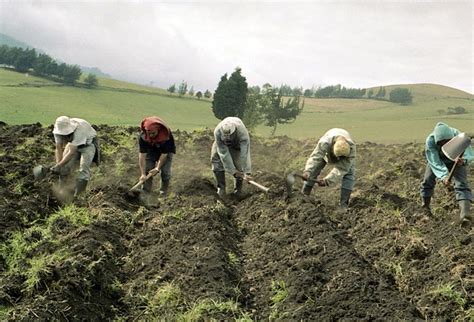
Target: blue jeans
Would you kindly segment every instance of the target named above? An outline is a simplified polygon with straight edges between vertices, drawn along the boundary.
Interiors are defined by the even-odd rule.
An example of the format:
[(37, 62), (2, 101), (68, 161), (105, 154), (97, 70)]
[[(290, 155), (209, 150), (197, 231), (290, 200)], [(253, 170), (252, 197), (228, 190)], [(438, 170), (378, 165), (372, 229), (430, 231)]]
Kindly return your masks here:
[[(453, 177), (456, 200), (472, 200), (472, 193), (469, 185), (468, 178), (468, 165), (458, 165), (454, 171)], [(432, 197), (434, 192), (434, 188), (436, 184), (436, 177), (433, 173), (428, 163), (426, 167), (423, 181), (420, 188), (421, 195), (423, 198), (427, 198)], [(452, 170), (451, 169), (454, 163), (447, 163), (448, 170)]]

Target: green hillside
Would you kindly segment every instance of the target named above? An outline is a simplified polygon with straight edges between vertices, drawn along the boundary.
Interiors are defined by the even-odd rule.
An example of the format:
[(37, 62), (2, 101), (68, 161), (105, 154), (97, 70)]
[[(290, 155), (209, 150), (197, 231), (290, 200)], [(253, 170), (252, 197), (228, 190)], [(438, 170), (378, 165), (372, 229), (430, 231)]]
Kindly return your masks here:
[[(0, 68), (0, 120), (10, 124), (18, 124), (40, 122), (45, 125), (51, 125), (58, 115), (67, 115), (84, 118), (95, 124), (126, 125), (138, 125), (142, 118), (148, 115), (158, 115), (164, 118), (173, 129), (190, 130), (207, 127), (212, 128), (219, 122), (212, 113), (210, 101), (172, 95), (165, 90), (103, 78), (99, 78), (99, 88), (93, 90), (77, 87), (69, 87), (40, 78), (29, 76)], [(357, 142), (369, 141), (384, 143), (423, 141), (438, 121), (443, 121), (459, 129), (470, 133), (474, 132), (474, 96), (465, 92), (444, 86), (432, 84), (386, 85), (387, 96), (391, 89), (398, 87), (408, 88), (414, 96), (414, 103), (409, 106), (401, 106), (390, 102), (366, 99), (305, 99), (305, 108), (294, 124), (279, 125), (276, 134), (299, 138), (318, 137), (328, 129), (334, 127), (341, 127), (349, 130)], [(467, 114), (451, 115), (446, 114), (448, 107), (463, 106)], [(260, 135), (268, 135), (271, 129), (260, 125), (254, 132)]]

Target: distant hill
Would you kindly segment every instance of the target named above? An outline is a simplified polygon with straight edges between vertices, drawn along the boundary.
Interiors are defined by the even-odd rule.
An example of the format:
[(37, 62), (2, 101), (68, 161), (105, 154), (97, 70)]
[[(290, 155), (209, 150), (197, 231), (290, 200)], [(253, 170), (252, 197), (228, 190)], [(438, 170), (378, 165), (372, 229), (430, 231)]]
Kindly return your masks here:
[(39, 52), (43, 53), (43, 51), (25, 43), (17, 40), (7, 35), (0, 33), (0, 45), (6, 45), (10, 47), (18, 47), (26, 49), (27, 48), (34, 48)]
[[(474, 99), (474, 95), (464, 91), (454, 88), (442, 85), (437, 84), (423, 83), (418, 84), (403, 84), (382, 86), (386, 89), (386, 98), (388, 98), (390, 91), (398, 87), (403, 88), (407, 88), (412, 94), (414, 98), (414, 101), (420, 102), (428, 100), (434, 100), (444, 98), (455, 98), (470, 99)], [(381, 86), (369, 88), (366, 90), (372, 89), (375, 95)]]
[[(19, 47), (25, 49), (29, 48), (33, 48), (39, 53), (45, 53), (50, 55), (41, 49), (35, 47), (4, 34), (0, 33), (0, 45), (6, 45), (10, 47)], [(99, 68), (95, 67), (88, 67), (79, 65), (83, 73), (90, 74), (94, 74), (97, 76), (107, 78), (113, 78), (109, 74), (102, 72)], [(55, 58), (57, 62), (62, 63), (60, 59)], [(69, 64), (74, 64), (74, 62), (66, 62)]]

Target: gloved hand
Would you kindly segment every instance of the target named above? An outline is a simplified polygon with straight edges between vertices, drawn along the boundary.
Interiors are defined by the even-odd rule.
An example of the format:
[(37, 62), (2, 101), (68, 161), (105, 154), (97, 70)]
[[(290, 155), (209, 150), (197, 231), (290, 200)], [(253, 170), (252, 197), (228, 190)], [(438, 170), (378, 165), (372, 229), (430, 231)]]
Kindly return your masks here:
[(328, 186), (327, 181), (323, 179), (317, 179), (316, 182), (317, 185), (321, 187)]
[(54, 166), (50, 168), (51, 173), (59, 175), (61, 172), (61, 166), (57, 165), (54, 165)]

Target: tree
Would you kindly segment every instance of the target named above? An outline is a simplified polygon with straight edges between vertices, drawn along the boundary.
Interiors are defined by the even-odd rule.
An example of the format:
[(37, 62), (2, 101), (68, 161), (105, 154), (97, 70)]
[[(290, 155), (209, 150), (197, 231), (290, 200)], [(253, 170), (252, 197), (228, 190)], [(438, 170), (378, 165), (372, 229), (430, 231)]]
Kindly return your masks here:
[(204, 97), (207, 98), (211, 98), (212, 97), (212, 93), (207, 89), (204, 94)]
[(248, 129), (253, 129), (259, 124), (263, 121), (262, 116), (262, 108), (261, 103), (264, 96), (254, 90), (249, 90), (246, 101), (244, 114), (242, 120)]
[(32, 68), (37, 58), (35, 49), (28, 49), (24, 50), (20, 48), (19, 49), (13, 63), (14, 69), (20, 72), (25, 72)]
[(235, 116), (241, 118), (243, 118), (245, 110), (245, 105), (248, 89), (246, 78), (241, 75), (241, 68), (238, 66), (228, 79), (227, 74), (223, 75), (214, 94), (214, 99), (212, 103), (212, 109), (215, 117), (221, 120), (229, 116)]
[(252, 86), (248, 88), (248, 92), (254, 94), (260, 94), (261, 90), (259, 86), (258, 85), (256, 86)]
[(95, 74), (88, 74), (88, 75), (84, 80), (85, 83), (87, 88), (94, 88), (98, 86), (98, 80)]
[(188, 93), (190, 96), (194, 96), (195, 90), (194, 92), (194, 88), (192, 85), (191, 87), (188, 92)]
[(294, 96), (286, 100), (286, 102), (283, 101), (281, 93), (273, 89), (268, 88), (264, 95), (265, 97), (262, 103), (262, 111), (263, 117), (265, 121), (265, 125), (273, 127), (271, 133), (272, 137), (275, 134), (278, 124), (282, 124), (294, 122), (303, 109), (305, 101), (301, 102), (301, 96)]
[(386, 94), (386, 92), (385, 88), (381, 86), (378, 91), (376, 95), (377, 98), (384, 98)]
[(408, 105), (412, 103), (412, 96), (409, 90), (405, 88), (401, 88), (397, 87), (390, 92), (389, 96), (389, 100), (392, 102), (399, 103), (402, 105)]
[(187, 92), (187, 82), (182, 81), (180, 85), (179, 84), (178, 93), (180, 97), (185, 95)]
[(80, 77), (82, 73), (80, 67), (77, 65), (65, 65), (65, 67), (62, 74), (62, 77), (65, 83), (74, 86), (76, 82)]
[(305, 89), (304, 93), (304, 97), (312, 97), (314, 94), (313, 89)]
[(367, 93), (368, 97), (369, 98), (373, 98), (371, 97), (375, 94), (374, 93), (373, 89), (369, 89)]
[(201, 91), (197, 91), (199, 92), (196, 92), (196, 97), (200, 100), (201, 99), (203, 95)]
[(171, 93), (175, 93), (176, 89), (176, 85), (174, 84), (173, 84), (169, 87), (168, 87), (167, 91)]
[(40, 76), (45, 76), (50, 74), (50, 69), (53, 62), (52, 58), (49, 55), (45, 54), (40, 54), (36, 60), (34, 66), (33, 64), (33, 68), (36, 74)]

